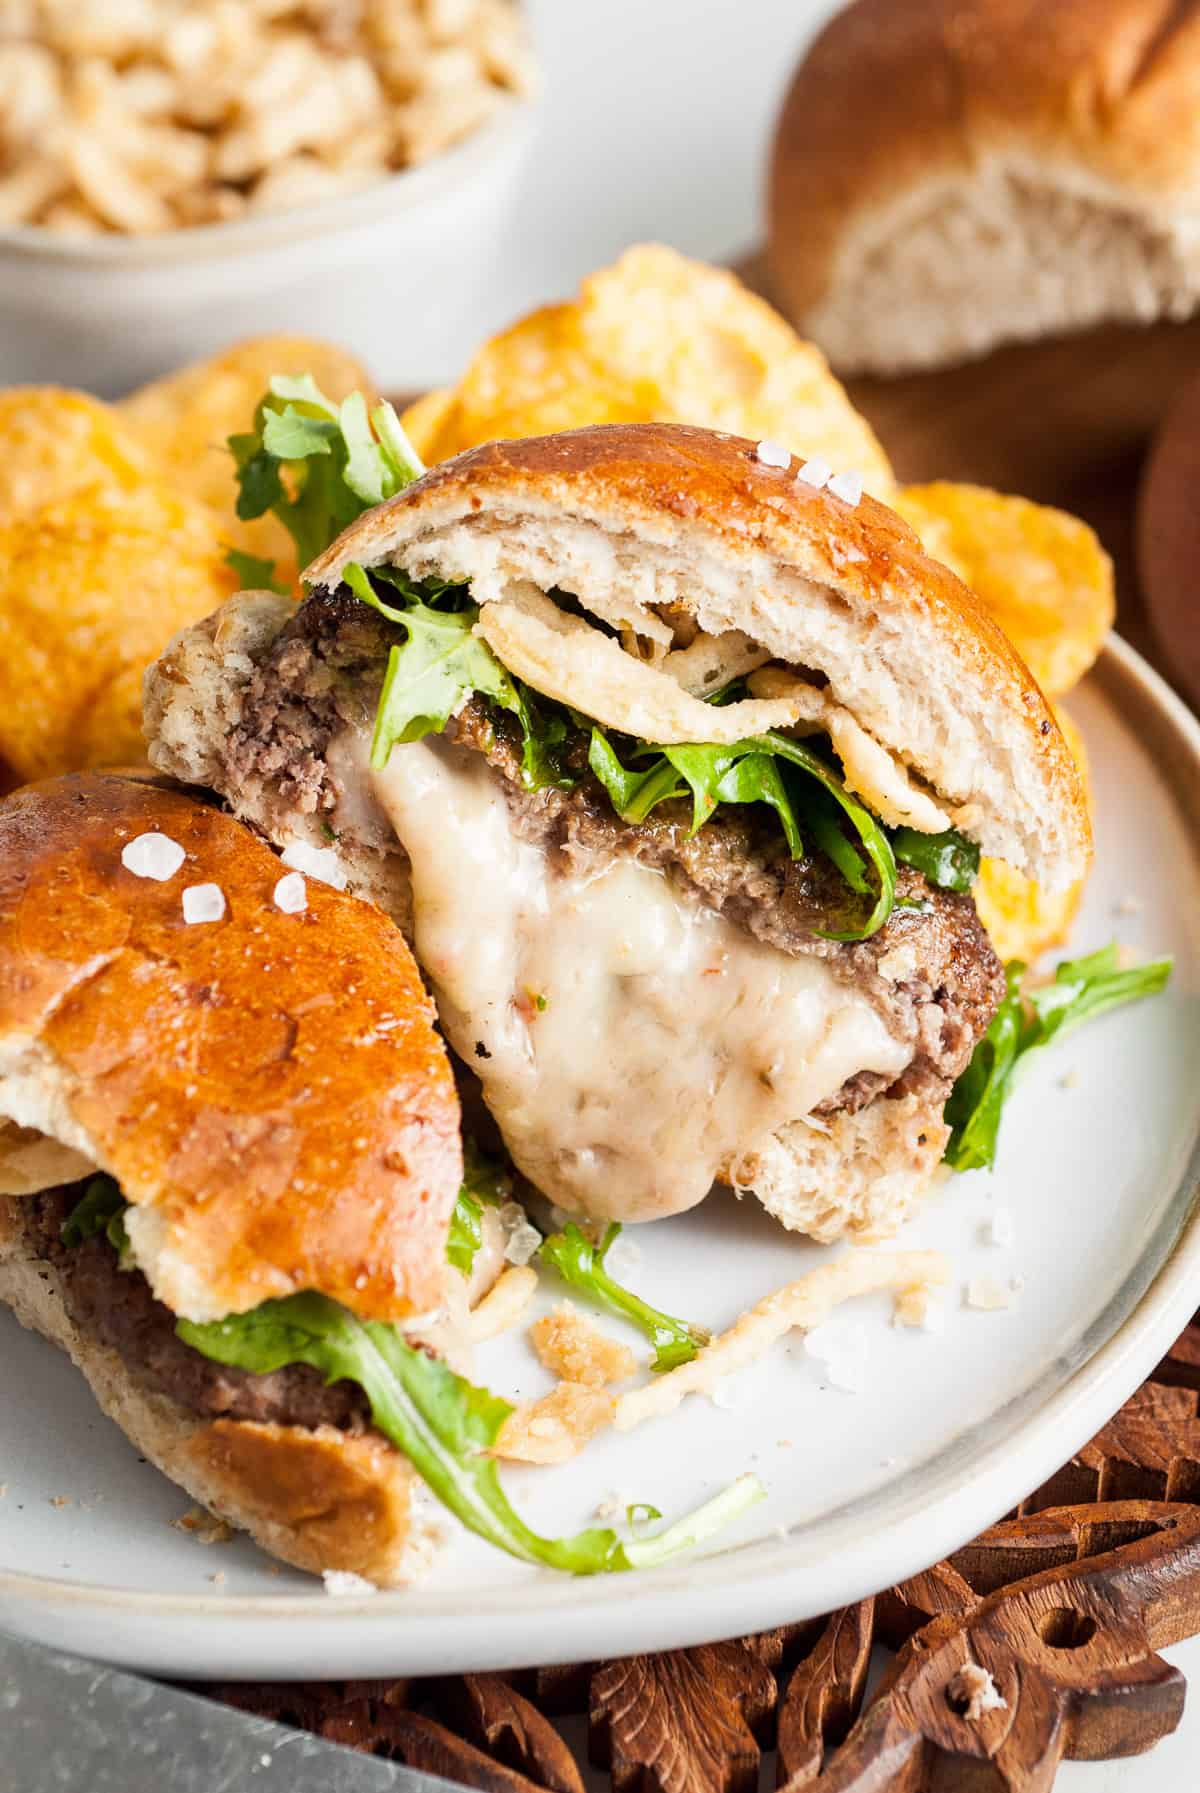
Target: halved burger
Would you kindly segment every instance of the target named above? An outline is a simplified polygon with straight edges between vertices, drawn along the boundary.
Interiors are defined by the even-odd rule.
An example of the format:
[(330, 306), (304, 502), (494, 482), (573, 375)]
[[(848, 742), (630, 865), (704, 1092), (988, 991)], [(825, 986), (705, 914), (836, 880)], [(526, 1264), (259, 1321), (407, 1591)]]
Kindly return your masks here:
[(308, 568), (305, 602), (248, 592), (178, 637), (147, 677), (147, 724), (155, 766), (211, 790), (276, 845), (331, 851), (349, 888), (382, 903), (414, 946), (450, 1046), (474, 1073), (516, 1166), (561, 1209), (593, 1219), (646, 1220), (691, 1208), (718, 1180), (755, 1195), (788, 1227), (821, 1239), (886, 1235), (907, 1215), (944, 1154), (947, 1098), (1005, 995), (1005, 977), (969, 894), (981, 849), (1054, 889), (1083, 875), (1092, 850), (1086, 808), (1072, 756), (1033, 678), (967, 587), (924, 553), (912, 529), (846, 477), (765, 444), (676, 425), (610, 426), (486, 446), (441, 465), (358, 519)]

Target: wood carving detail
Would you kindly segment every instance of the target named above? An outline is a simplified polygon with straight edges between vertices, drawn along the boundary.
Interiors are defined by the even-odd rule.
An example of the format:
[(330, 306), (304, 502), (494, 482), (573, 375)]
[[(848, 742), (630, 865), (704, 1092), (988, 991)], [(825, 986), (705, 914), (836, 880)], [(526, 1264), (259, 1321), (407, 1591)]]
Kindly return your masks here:
[[(871, 1599), (828, 1616), (717, 1645), (605, 1663), (436, 1679), (222, 1687), (218, 1693), (233, 1704), (490, 1793), (584, 1793), (578, 1762), (549, 1715), (587, 1711), (592, 1758), (610, 1769), (614, 1793), (756, 1793), (762, 1748), (777, 1740), (778, 1781), (791, 1793), (1050, 1793), (1059, 1761), (1138, 1754), (1172, 1731), (1183, 1712), (1184, 1682), (1156, 1652), (1200, 1628), (1200, 1323), (1192, 1323), (1151, 1379), (1077, 1456), (1024, 1503), (1019, 1515), (991, 1528), (948, 1559)], [(861, 1711), (872, 1644), (897, 1652), (881, 1684)]]
[(624, 1659), (599, 1665), (592, 1678), (589, 1717), (589, 1744), (593, 1761), (610, 1769), (614, 1793), (756, 1793), (762, 1736), (769, 1731), (777, 1694), (775, 1677), (758, 1656), (737, 1642), (689, 1650)]

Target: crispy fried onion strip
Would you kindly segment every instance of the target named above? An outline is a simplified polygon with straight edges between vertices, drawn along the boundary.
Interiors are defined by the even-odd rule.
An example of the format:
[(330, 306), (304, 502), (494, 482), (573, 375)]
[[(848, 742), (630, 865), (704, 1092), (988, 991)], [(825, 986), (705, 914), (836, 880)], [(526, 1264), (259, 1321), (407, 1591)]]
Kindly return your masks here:
[(596, 1433), (610, 1423), (622, 1432), (674, 1410), (689, 1393), (709, 1394), (722, 1379), (750, 1365), (791, 1329), (809, 1330), (823, 1323), (837, 1306), (856, 1297), (883, 1290), (903, 1291), (910, 1299), (914, 1291), (946, 1284), (951, 1274), (948, 1260), (939, 1252), (877, 1253), (855, 1250), (774, 1292), (742, 1314), (732, 1327), (701, 1350), (695, 1359), (615, 1399), (607, 1390), (564, 1379), (543, 1399), (517, 1408), (503, 1426), (493, 1452), (497, 1457), (535, 1463), (560, 1463), (576, 1455)]
[[(580, 618), (561, 611), (545, 594), (526, 586), (503, 602), (484, 604), (475, 630), (510, 672), (547, 697), (580, 710), (600, 724), (663, 746), (700, 742), (729, 744), (800, 719), (804, 698), (789, 692), (764, 701), (746, 700), (715, 708), (700, 701), (660, 670), (630, 656), (618, 643)], [(798, 679), (791, 679), (801, 694), (811, 689)]]
[(492, 1454), (503, 1459), (540, 1464), (556, 1464), (572, 1459), (595, 1434), (613, 1420), (615, 1398), (603, 1388), (564, 1380), (540, 1400), (517, 1407), (503, 1423)]
[[(829, 697), (828, 692), (805, 686), (800, 721), (816, 726), (828, 734), (843, 769), (845, 784), (889, 827), (907, 826), (926, 833), (939, 833), (953, 826), (949, 814), (913, 782), (905, 768), (859, 724), (852, 714)], [(769, 700), (785, 693), (794, 703), (798, 698), (791, 675), (773, 667), (751, 674), (750, 689), (757, 698)]]
[(509, 1266), (473, 1309), (466, 1323), (466, 1331), (472, 1343), (482, 1342), (509, 1330), (523, 1314), (533, 1297), (537, 1286), (537, 1274), (532, 1265)]
[(701, 1350), (695, 1358), (660, 1377), (619, 1397), (613, 1422), (617, 1430), (628, 1431), (644, 1421), (672, 1412), (689, 1393), (710, 1393), (720, 1380), (748, 1366), (791, 1329), (809, 1330), (823, 1323), (838, 1304), (880, 1290), (944, 1285), (951, 1273), (946, 1258), (939, 1252), (875, 1253), (855, 1250), (774, 1292), (742, 1314), (733, 1326)]

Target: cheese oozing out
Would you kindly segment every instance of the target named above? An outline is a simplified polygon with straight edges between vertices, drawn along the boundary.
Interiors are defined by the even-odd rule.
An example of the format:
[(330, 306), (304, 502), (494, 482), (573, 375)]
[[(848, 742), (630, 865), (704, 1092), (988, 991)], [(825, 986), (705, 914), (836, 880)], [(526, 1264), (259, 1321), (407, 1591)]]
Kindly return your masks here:
[(415, 948), (436, 995), (443, 1026), (455, 1050), (475, 1070), (515, 1163), (544, 1194), (566, 1210), (599, 1219), (648, 1220), (689, 1209), (737, 1160), (782, 1127), (805, 1116), (859, 1070), (899, 1075), (910, 1057), (866, 997), (838, 981), (823, 961), (766, 947), (714, 912), (682, 901), (658, 871), (624, 859), (584, 876), (561, 875), (540, 848), (515, 836), (501, 784), (478, 755), (439, 739), (394, 747), (386, 768), (373, 774), (375, 792), (411, 862)]

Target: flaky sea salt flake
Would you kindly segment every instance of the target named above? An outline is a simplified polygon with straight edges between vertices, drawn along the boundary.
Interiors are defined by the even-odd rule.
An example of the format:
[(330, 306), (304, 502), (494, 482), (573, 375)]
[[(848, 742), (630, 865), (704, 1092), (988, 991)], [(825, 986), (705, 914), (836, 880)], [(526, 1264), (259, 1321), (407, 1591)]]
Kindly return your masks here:
[(283, 913), (296, 914), (303, 912), (307, 909), (307, 892), (305, 879), (301, 873), (293, 871), (280, 878), (274, 887), (273, 898), (276, 907)]
[(184, 922), (189, 925), (219, 922), (226, 913), (226, 899), (220, 886), (215, 883), (206, 883), (186, 887), (182, 894), (182, 910)]
[(122, 865), (135, 876), (159, 882), (169, 881), (178, 871), (186, 858), (185, 849), (170, 837), (155, 830), (137, 836), (125, 845), (121, 854)]

